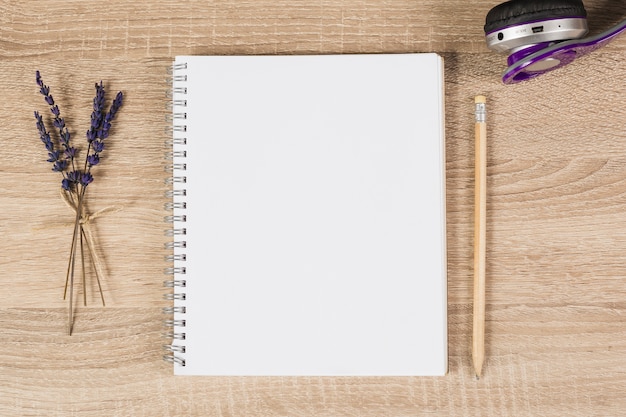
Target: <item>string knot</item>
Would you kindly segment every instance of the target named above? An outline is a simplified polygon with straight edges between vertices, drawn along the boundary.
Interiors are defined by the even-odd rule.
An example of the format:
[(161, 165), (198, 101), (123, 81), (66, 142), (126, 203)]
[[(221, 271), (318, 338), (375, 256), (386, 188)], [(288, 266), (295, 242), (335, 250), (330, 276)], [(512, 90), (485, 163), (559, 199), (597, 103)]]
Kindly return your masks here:
[[(123, 206), (109, 206), (99, 210), (91, 214), (87, 213), (86, 209), (83, 204), (80, 210), (79, 223), (80, 225), (87, 244), (86, 246), (95, 269), (97, 277), (104, 279), (104, 266), (102, 261), (95, 248), (96, 247), (95, 242), (91, 228), (91, 223), (98, 218), (103, 216), (123, 210)], [(77, 215), (78, 210), (78, 203), (72, 197), (70, 193), (63, 190), (61, 190), (61, 196), (65, 204)]]

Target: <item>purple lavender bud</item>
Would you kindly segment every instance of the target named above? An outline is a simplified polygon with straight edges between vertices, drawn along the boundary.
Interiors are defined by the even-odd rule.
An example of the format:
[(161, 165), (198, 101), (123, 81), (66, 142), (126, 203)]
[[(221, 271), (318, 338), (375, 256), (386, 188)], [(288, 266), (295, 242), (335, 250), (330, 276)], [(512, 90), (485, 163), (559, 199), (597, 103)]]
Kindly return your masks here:
[(89, 184), (93, 181), (93, 176), (88, 172), (84, 172), (80, 177), (80, 182), (83, 186), (87, 186)]
[(91, 128), (93, 129), (97, 129), (100, 125), (100, 120), (101, 116), (100, 112), (98, 112), (94, 111), (91, 116)]
[(69, 146), (71, 135), (69, 131), (70, 130), (64, 129), (66, 130), (61, 133), (61, 141), (65, 144), (63, 145)]
[(105, 121), (110, 123), (114, 118), (117, 112), (122, 105), (123, 103), (123, 94), (122, 92), (118, 92), (110, 108), (110, 109), (105, 118)]
[(67, 178), (69, 182), (73, 183), (77, 183), (80, 176), (81, 176), (81, 172), (79, 171), (71, 171), (67, 173)]
[(103, 142), (99, 140), (95, 140), (92, 142), (92, 146), (93, 148), (95, 153), (99, 153), (103, 151), (104, 147), (104, 142)]
[(54, 105), (54, 101), (52, 95), (47, 95), (46, 93), (45, 101), (50, 105)]
[(97, 165), (100, 161), (99, 155), (97, 154), (92, 154), (87, 157), (87, 163), (91, 166)]
[(62, 181), (62, 188), (67, 191), (70, 191), (72, 183), (66, 178), (65, 177)]
[(49, 154), (49, 159), (46, 161), (52, 163), (58, 161), (60, 158), (60, 152), (56, 150), (52, 150), (54, 151), (49, 151), (48, 156)]
[(40, 131), (41, 131), (41, 127), (43, 127), (43, 119), (39, 112), (35, 111), (34, 112), (34, 117), (36, 118), (37, 122), (37, 126)]
[(99, 84), (95, 82), (96, 95), (94, 99), (94, 111), (101, 112), (102, 112), (104, 105), (104, 99), (105, 91), (104, 89), (102, 79)]
[(90, 143), (93, 142), (96, 138), (97, 137), (97, 133), (95, 130), (91, 129), (86, 132), (87, 141)]
[(54, 127), (55, 127), (61, 130), (62, 129), (66, 126), (65, 125), (64, 119), (60, 118), (55, 118), (55, 120), (53, 122)]
[(44, 85), (43, 84), (41, 77), (40, 72), (38, 69), (36, 72), (36, 83), (40, 86)]
[(105, 130), (104, 128), (97, 131), (97, 137), (102, 140), (106, 139), (108, 136), (108, 130)]
[(123, 94), (120, 90), (120, 92), (118, 92), (111, 106), (109, 113), (111, 115), (110, 119), (111, 121), (123, 103)]
[(36, 124), (40, 137), (43, 141), (43, 137), (46, 135), (47, 131), (45, 130), (45, 126), (41, 123), (37, 122), (37, 124)]
[(48, 96), (50, 90), (48, 86), (42, 84), (40, 89), (40, 93), (45, 96)]
[(67, 148), (64, 153), (65, 153), (66, 158), (71, 160), (72, 159), (75, 157), (76, 153), (76, 148), (72, 147), (67, 147)]
[(63, 160), (58, 160), (54, 162), (54, 164), (52, 170), (56, 172), (62, 172), (67, 166), (67, 161)]
[(58, 117), (60, 113), (60, 111), (57, 105), (55, 105), (51, 107), (51, 111), (54, 116), (55, 114), (55, 117)]

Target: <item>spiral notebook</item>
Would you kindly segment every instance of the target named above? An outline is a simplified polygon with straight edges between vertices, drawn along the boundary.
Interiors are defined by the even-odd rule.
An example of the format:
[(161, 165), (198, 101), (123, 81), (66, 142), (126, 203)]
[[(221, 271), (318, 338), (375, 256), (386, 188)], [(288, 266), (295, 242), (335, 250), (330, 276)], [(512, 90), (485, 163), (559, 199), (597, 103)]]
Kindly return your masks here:
[(174, 301), (164, 311), (171, 314), (167, 360), (172, 362), (177, 375), (381, 375), (444, 375), (447, 370), (447, 329), (444, 106), (443, 59), (434, 53), (305, 56), (177, 56), (172, 67), (172, 116), (171, 185), (168, 221), (173, 223), (167, 247), (170, 261), (167, 298)]

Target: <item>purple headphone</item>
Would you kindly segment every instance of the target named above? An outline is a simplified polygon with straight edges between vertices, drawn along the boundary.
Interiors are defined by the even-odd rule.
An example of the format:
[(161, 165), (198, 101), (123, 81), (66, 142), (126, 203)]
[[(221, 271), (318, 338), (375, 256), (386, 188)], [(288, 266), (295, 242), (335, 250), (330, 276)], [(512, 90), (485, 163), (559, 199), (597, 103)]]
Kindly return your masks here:
[(487, 14), (484, 28), (487, 46), (495, 52), (508, 52), (508, 67), (502, 77), (504, 83), (509, 84), (527, 80), (570, 63), (576, 58), (601, 47), (626, 30), (626, 20), (597, 35), (584, 38), (588, 31), (586, 13), (582, 0), (510, 0), (491, 9)]

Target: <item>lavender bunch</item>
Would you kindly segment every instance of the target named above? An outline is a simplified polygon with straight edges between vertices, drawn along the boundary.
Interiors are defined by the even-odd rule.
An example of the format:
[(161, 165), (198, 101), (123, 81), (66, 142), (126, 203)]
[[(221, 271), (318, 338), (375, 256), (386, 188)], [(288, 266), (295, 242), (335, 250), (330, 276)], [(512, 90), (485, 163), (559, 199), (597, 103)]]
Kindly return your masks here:
[[(102, 82), (95, 84), (96, 94), (93, 100), (93, 109), (90, 128), (86, 133), (88, 147), (83, 169), (76, 169), (75, 158), (78, 150), (70, 144), (71, 136), (63, 118), (60, 117), (59, 107), (55, 103), (49, 87), (44, 84), (39, 71), (36, 71), (36, 81), (46, 102), (50, 107), (50, 111), (54, 117), (53, 126), (58, 130), (60, 147), (55, 146), (39, 112), (35, 111), (36, 124), (41, 140), (44, 144), (48, 153), (47, 161), (53, 164), (52, 170), (63, 173), (62, 188), (67, 191), (76, 191), (78, 195), (83, 194), (85, 187), (93, 181), (93, 177), (91, 173), (91, 168), (100, 162), (100, 154), (104, 149), (104, 140), (108, 138), (111, 127), (111, 123), (123, 102), (123, 92), (118, 92), (110, 107), (108, 112), (105, 112), (105, 90)], [(80, 185), (81, 191), (76, 190)]]
[[(109, 136), (112, 122), (123, 103), (123, 92), (118, 92), (107, 112), (105, 106), (105, 90), (102, 82), (95, 84), (96, 94), (93, 100), (93, 109), (90, 126), (86, 133), (87, 143), (87, 149), (82, 167), (78, 166), (76, 158), (78, 153), (77, 149), (71, 143), (71, 135), (50, 92), (50, 88), (43, 83), (40, 72), (36, 70), (36, 82), (53, 116), (52, 124), (58, 135), (58, 140), (53, 140), (51, 133), (47, 130), (42, 116), (39, 112), (35, 111), (36, 126), (41, 140), (48, 153), (47, 162), (52, 163), (52, 171), (62, 173), (61, 187), (68, 195), (75, 206), (76, 215), (68, 265), (64, 296), (64, 300), (67, 293), (68, 283), (70, 283), (69, 333), (71, 334), (73, 322), (73, 303), (72, 299), (75, 256), (79, 240), (83, 267), (83, 289), (85, 276), (84, 263), (83, 239), (87, 239), (87, 246), (94, 260), (94, 254), (85, 233), (85, 223), (80, 221), (83, 217), (83, 202), (87, 186), (94, 180), (91, 169), (100, 163), (100, 155), (105, 147), (105, 141)], [(101, 297), (104, 304), (99, 278), (96, 273)]]

